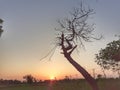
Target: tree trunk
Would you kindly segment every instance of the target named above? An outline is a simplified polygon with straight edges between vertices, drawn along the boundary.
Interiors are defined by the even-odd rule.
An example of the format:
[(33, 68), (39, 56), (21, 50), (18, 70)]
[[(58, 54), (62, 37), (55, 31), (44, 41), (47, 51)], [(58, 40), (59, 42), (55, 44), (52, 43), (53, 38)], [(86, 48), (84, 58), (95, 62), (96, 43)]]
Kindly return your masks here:
[(118, 70), (118, 75), (120, 80), (120, 70)]
[(91, 86), (93, 90), (99, 90), (96, 80), (86, 71), (83, 67), (73, 60), (71, 56), (68, 54), (64, 54), (68, 61), (81, 73), (90, 85)]
[(102, 67), (102, 70), (105, 80), (107, 77), (104, 69)]

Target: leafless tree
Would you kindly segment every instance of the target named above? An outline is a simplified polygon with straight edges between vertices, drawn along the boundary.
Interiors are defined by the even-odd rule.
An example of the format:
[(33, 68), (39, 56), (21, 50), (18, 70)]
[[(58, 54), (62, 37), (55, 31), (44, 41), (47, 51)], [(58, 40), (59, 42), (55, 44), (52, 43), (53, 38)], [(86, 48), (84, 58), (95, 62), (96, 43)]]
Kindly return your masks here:
[(99, 90), (98, 87), (96, 80), (79, 64), (72, 58), (71, 54), (72, 54), (74, 50), (78, 48), (78, 46), (80, 46), (84, 47), (84, 42), (91, 42), (93, 38), (94, 39), (98, 40), (102, 37), (98, 38), (95, 38), (93, 33), (94, 29), (93, 24), (90, 25), (88, 22), (88, 20), (90, 17), (90, 15), (94, 14), (94, 13), (93, 9), (87, 8), (83, 6), (83, 2), (82, 4), (81, 2), (80, 7), (76, 8), (75, 7), (71, 13), (70, 11), (70, 17), (66, 18), (65, 18), (62, 20), (58, 20), (59, 25), (60, 27), (56, 29), (58, 31), (57, 38), (57, 45), (61, 47), (62, 53), (67, 60), (82, 74), (88, 83), (89, 83), (93, 90)]

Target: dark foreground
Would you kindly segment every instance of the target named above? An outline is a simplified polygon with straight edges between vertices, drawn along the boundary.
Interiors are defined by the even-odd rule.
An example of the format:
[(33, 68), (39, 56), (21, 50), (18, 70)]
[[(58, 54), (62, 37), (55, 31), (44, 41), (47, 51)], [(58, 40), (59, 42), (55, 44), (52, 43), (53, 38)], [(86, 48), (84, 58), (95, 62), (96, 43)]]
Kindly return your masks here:
[[(0, 90), (92, 90), (85, 80), (69, 80), (67, 81), (55, 81), (40, 83), (28, 85), (29, 84), (25, 84), (9, 85), (0, 85)], [(97, 80), (99, 87), (100, 90), (120, 90), (120, 79), (101, 79)]]

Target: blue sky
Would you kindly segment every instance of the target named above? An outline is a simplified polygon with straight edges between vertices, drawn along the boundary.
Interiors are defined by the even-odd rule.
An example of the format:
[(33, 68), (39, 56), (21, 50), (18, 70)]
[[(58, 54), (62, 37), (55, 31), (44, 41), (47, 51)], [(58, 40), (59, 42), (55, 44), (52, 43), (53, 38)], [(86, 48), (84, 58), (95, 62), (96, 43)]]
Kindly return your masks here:
[[(45, 60), (41, 62), (39, 61), (43, 56), (47, 54), (54, 45), (55, 32), (54, 30), (57, 26), (57, 20), (68, 16), (68, 12), (72, 10), (73, 7), (77, 7), (80, 0), (0, 0), (0, 16), (4, 21), (3, 25), (4, 33), (3, 32), (2, 37), (0, 40), (0, 72), (1, 70), (0, 78), (12, 78), (17, 77), (19, 78), (26, 74), (31, 74), (35, 75), (39, 77), (44, 77), (48, 78), (49, 74), (54, 74), (54, 76), (56, 76), (68, 74), (74, 74), (78, 73), (64, 58), (61, 54), (58, 53), (61, 52), (57, 49), (55, 53), (52, 58), (52, 61), (48, 62), (48, 58)], [(120, 34), (120, 4), (119, 6), (120, 1), (118, 0), (83, 0), (85, 4), (90, 6), (90, 7), (94, 9), (95, 13), (91, 18), (90, 20), (94, 23), (95, 23), (95, 35), (101, 35), (101, 34), (105, 37), (101, 40), (90, 43), (86, 43), (85, 46), (86, 46), (86, 50), (80, 49), (80, 56), (74, 55), (74, 57), (78, 63), (82, 64), (86, 69), (90, 70), (94, 68), (98, 69), (99, 65), (98, 67), (94, 62), (94, 58), (95, 58), (94, 54), (97, 53), (100, 48), (104, 48), (107, 43), (115, 39), (118, 39), (113, 35), (118, 34)], [(65, 67), (61, 67), (61, 65), (63, 66)]]

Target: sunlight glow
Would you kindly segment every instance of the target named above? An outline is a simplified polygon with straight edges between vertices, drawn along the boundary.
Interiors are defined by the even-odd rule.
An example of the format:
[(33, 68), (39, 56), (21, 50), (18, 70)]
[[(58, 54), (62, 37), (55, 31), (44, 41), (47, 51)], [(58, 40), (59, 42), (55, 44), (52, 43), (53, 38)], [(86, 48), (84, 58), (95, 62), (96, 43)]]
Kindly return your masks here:
[(56, 78), (54, 76), (50, 76), (50, 80), (54, 80)]

